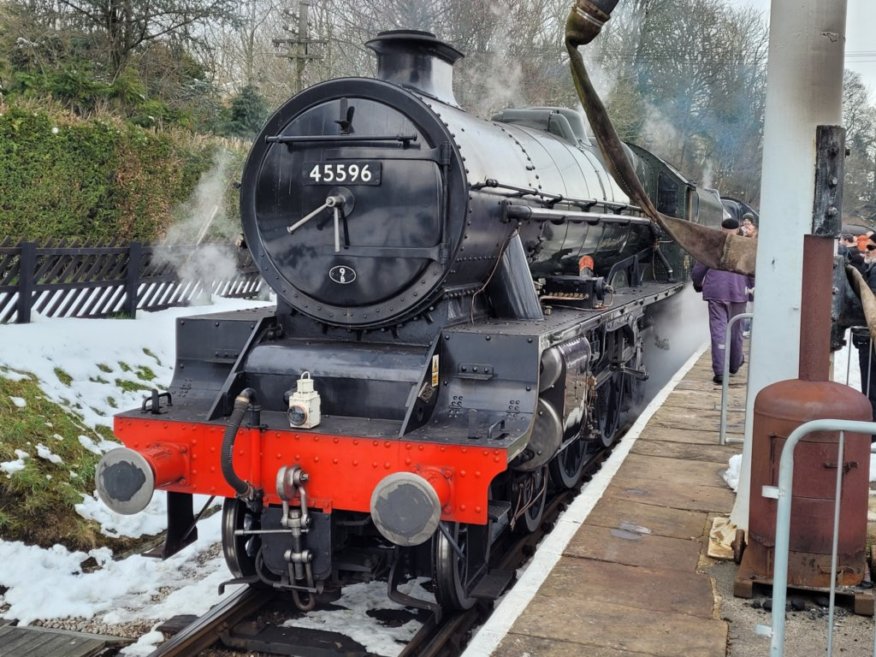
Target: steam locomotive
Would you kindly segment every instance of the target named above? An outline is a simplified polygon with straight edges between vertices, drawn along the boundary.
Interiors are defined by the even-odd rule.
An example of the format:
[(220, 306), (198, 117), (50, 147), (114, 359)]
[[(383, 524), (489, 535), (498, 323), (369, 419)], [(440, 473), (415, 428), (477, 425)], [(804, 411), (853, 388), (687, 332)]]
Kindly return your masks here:
[[(684, 286), (691, 260), (638, 211), (610, 178), (576, 111), (542, 107), (506, 110), (486, 121), (461, 110), (452, 92), (452, 67), (463, 54), (426, 32), (384, 32), (367, 44), (378, 55), (377, 79), (345, 78), (320, 83), (291, 98), (270, 118), (249, 153), (240, 188), (243, 230), (254, 260), (278, 299), (275, 309), (204, 315), (177, 320), (177, 367), (168, 393), (154, 393), (141, 407), (115, 417), (115, 433), (126, 446), (105, 454), (95, 475), (101, 500), (120, 513), (139, 513), (157, 488), (168, 491), (168, 534), (158, 556), (169, 556), (195, 538), (192, 494), (223, 496), (223, 550), (234, 581), (290, 590), (297, 606), (307, 610), (348, 582), (388, 575), (390, 597), (407, 605), (460, 610), (500, 589), (488, 567), (491, 548), (505, 531), (526, 532), (537, 528), (549, 487), (574, 488), (592, 454), (615, 440), (623, 416), (642, 394), (644, 341), (655, 309)], [(717, 192), (698, 187), (653, 154), (631, 145), (628, 154), (659, 211), (715, 227), (724, 213)], [(415, 599), (399, 590), (399, 582), (412, 575), (432, 578), (435, 601)]]

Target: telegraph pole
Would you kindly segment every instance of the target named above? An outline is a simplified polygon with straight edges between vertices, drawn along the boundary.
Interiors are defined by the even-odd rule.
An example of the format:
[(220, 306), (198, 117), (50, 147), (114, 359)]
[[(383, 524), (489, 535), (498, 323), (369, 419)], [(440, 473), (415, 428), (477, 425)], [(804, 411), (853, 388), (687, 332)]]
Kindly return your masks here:
[(321, 59), (322, 56), (311, 52), (311, 46), (326, 44), (325, 40), (308, 38), (309, 10), (311, 3), (305, 0), (298, 0), (298, 24), (297, 29), (286, 28), (295, 38), (273, 39), (272, 43), (277, 48), (286, 47), (286, 51), (277, 55), (296, 62), (296, 92), (302, 91), (304, 84), (304, 72), (307, 61)]

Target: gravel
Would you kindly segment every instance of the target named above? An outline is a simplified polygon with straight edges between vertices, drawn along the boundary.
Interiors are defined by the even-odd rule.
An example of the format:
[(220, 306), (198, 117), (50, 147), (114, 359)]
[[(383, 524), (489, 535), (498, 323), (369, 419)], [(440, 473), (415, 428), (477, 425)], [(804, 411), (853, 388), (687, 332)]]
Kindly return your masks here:
[[(757, 625), (771, 626), (771, 598), (757, 591), (751, 600), (733, 597), (733, 583), (737, 568), (733, 561), (719, 561), (708, 572), (715, 579), (717, 591), (721, 597), (720, 610), (721, 618), (729, 623), (728, 657), (762, 657), (769, 654), (770, 638), (754, 633)], [(827, 603), (826, 596), (814, 595), (798, 595), (789, 593), (789, 609), (786, 613), (785, 656), (790, 657), (806, 657), (827, 654), (828, 608), (817, 603)], [(833, 641), (833, 654), (845, 657), (873, 657), (874, 618), (855, 615), (851, 609), (837, 605), (835, 612), (835, 627)]]

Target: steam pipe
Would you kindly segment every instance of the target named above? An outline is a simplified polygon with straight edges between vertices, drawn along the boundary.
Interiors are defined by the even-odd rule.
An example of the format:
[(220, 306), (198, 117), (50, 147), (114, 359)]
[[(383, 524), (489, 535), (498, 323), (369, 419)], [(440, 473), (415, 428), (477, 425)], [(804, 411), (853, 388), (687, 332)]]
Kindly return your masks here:
[(255, 487), (250, 483), (240, 478), (233, 469), (233, 449), (236, 435), (248, 410), (255, 402), (255, 391), (251, 388), (245, 388), (235, 399), (232, 412), (224, 434), (221, 452), (221, 463), (222, 473), (226, 481), (237, 493), (240, 498), (252, 500), (255, 496)]
[(517, 319), (536, 320), (543, 320), (544, 317), (539, 299), (534, 286), (523, 246), (519, 234), (515, 234), (506, 247), (495, 275), (489, 286), (491, 297), (500, 316)]
[(566, 37), (568, 42), (575, 47), (589, 43), (599, 34), (605, 23), (609, 20), (611, 14), (619, 0), (577, 0), (568, 18), (566, 26)]
[(573, 223), (587, 223), (594, 225), (601, 223), (633, 224), (648, 225), (652, 223), (648, 218), (610, 213), (596, 213), (567, 210), (548, 209), (516, 204), (509, 204), (506, 208), (506, 214), (510, 219), (522, 221), (534, 220), (539, 221), (565, 221)]

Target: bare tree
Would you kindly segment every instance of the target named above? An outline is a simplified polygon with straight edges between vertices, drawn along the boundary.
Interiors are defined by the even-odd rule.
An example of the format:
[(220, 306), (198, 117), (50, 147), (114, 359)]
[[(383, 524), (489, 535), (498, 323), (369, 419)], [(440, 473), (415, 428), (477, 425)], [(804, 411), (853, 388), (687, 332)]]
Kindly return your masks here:
[(136, 49), (146, 43), (163, 38), (181, 37), (190, 41), (199, 40), (198, 29), (210, 21), (232, 20), (237, 3), (230, 0), (58, 0), (59, 7), (68, 11), (72, 23), (102, 39), (106, 58), (105, 62), (111, 79), (115, 79), (124, 69)]
[(876, 227), (876, 108), (869, 103), (868, 91), (859, 74), (846, 69), (844, 78), (843, 95), (843, 121), (846, 128), (846, 145), (849, 152), (845, 165), (843, 209), (846, 217), (853, 221), (870, 223), (871, 227)]
[(735, 9), (718, 0), (638, 0), (623, 7), (617, 23), (610, 23), (605, 45), (598, 61), (603, 71), (616, 76), (608, 102), (612, 114), (618, 109), (625, 138), (648, 147), (697, 179), (752, 202), (759, 193), (760, 150), (766, 75), (767, 29), (761, 17), (751, 10)]

